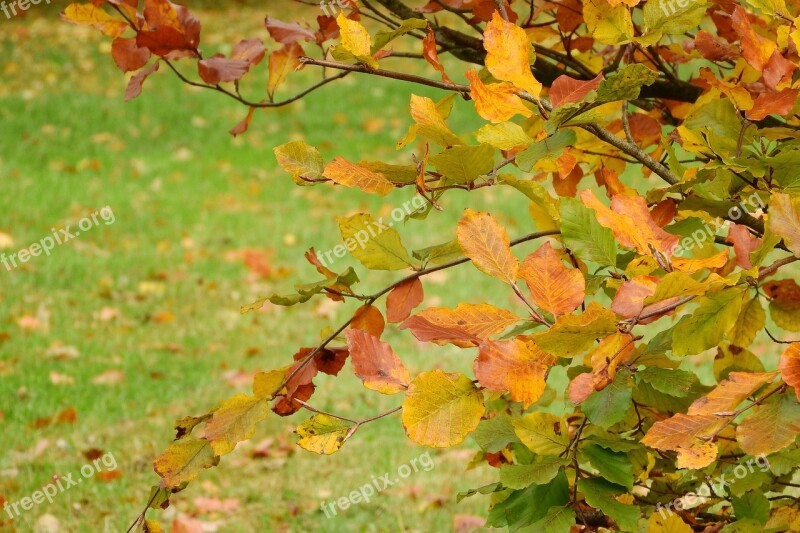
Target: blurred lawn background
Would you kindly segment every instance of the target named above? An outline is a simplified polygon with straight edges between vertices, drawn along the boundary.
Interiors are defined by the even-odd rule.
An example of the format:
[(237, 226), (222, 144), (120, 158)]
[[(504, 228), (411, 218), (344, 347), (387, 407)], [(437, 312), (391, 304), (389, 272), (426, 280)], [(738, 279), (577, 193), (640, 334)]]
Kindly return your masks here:
[[(207, 411), (237, 392), (248, 392), (252, 373), (285, 365), (299, 346), (315, 345), (322, 329), (343, 320), (356, 304), (332, 305), (324, 298), (291, 309), (269, 307), (241, 317), (239, 307), (271, 292), (291, 292), (295, 282), (315, 281), (318, 275), (302, 256), (309, 247), (327, 251), (340, 242), (335, 217), (362, 211), (385, 216), (411, 198), (410, 188), (382, 199), (339, 187), (298, 188), (275, 163), (272, 147), (299, 138), (319, 147), (325, 156), (409, 163), (411, 151), (397, 152), (394, 147), (411, 122), (407, 110), (411, 92), (441, 99), (443, 92), (353, 75), (289, 107), (257, 113), (248, 133), (234, 140), (227, 132), (245, 116), (247, 109), (219, 94), (186, 88), (165, 68), (147, 80), (142, 97), (124, 104), (125, 80), (110, 58), (110, 41), (95, 31), (66, 24), (57, 17), (65, 2), (38, 5), (12, 21), (0, 14), (0, 226), (6, 253), (15, 252), (107, 205), (114, 209), (115, 224), (100, 225), (11, 273), (0, 267), (0, 498), (16, 503), (58, 476), (77, 475), (90, 449), (113, 453), (121, 475), (104, 480), (95, 477), (12, 520), (0, 514), (0, 530), (26, 532), (51, 523), (64, 531), (123, 531), (146, 503), (150, 488), (157, 480), (151, 461), (173, 438), (173, 420)], [(310, 415), (303, 411), (288, 419), (271, 416), (254, 437), (174, 499), (174, 507), (158, 515), (166, 524), (189, 517), (219, 531), (451, 531), (455, 515), (486, 516), (485, 497), (454, 503), (457, 492), (495, 481), (496, 471), (464, 469), (477, 448), (471, 440), (455, 450), (431, 451), (436, 468), (417, 473), (373, 499), (327, 520), (319, 504), (342, 496), (430, 450), (409, 443), (397, 415), (366, 426), (336, 455), (322, 458), (294, 446), (293, 427)], [(204, 52), (227, 52), (240, 38), (259, 37), (270, 43), (262, 22), (266, 14), (284, 20), (316, 18), (320, 9), (279, 0), (264, 2), (187, 2), (203, 23)], [(495, 211), (514, 236), (531, 231), (522, 195), (483, 189), (480, 194), (453, 193), (445, 201), (446, 211), (398, 227), (408, 246), (418, 248), (449, 241), (464, 205)], [(313, 401), (317, 407), (362, 418), (397, 405), (401, 399), (367, 392), (353, 376), (349, 364), (338, 378), (320, 377)], [(498, 285), (466, 266), (433, 276), (425, 283), (427, 306), (486, 301), (516, 309), (510, 296), (493, 297)], [(386, 334), (413, 374), (432, 367), (470, 372), (474, 353), (418, 344), (392, 327)], [(373, 292), (401, 274), (367, 273), (347, 257), (334, 263), (334, 268), (359, 267), (362, 293)], [(466, 102), (456, 102), (453, 129), (464, 135), (482, 125)], [(293, 75), (280, 94), (287, 97), (319, 77), (319, 70)], [(242, 90), (258, 100), (266, 84), (266, 60)]]

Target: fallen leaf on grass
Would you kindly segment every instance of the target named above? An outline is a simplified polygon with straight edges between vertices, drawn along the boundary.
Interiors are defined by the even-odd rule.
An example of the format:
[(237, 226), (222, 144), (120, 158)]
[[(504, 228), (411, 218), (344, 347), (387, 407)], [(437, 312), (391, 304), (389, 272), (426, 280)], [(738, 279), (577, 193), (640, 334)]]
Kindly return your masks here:
[(114, 385), (124, 381), (125, 377), (125, 373), (119, 370), (109, 370), (92, 378), (91, 382), (96, 385)]

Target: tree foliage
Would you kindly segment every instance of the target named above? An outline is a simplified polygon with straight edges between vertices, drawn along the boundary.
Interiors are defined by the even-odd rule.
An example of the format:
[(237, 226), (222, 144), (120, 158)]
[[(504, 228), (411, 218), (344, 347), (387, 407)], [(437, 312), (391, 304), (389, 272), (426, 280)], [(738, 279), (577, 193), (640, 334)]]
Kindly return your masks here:
[[(411, 94), (409, 131), (396, 145), (410, 155), (406, 165), (335, 158), (327, 162), (316, 148), (298, 140), (275, 148), (277, 161), (299, 186), (342, 186), (380, 195), (405, 187), (425, 204), (410, 216), (419, 219), (445, 207), (448, 191), (510, 186), (528, 199), (535, 232), (512, 239), (495, 216), (467, 208), (448, 243), (411, 252), (392, 227), (360, 240), (376, 222), (367, 214), (339, 219), (343, 239), (358, 241), (352, 254), (368, 270), (406, 271), (396, 283), (373, 294), (358, 294), (356, 271), (330, 271), (311, 250), (306, 256), (321, 278), (297, 286), (296, 293), (267, 296), (241, 310), (248, 313), (265, 305), (297, 305), (315, 298), (360, 302), (360, 308), (316, 347), (303, 347), (281, 368), (257, 374), (251, 395), (239, 394), (205, 415), (178, 420), (176, 440), (154, 461), (160, 480), (137, 524), (151, 532), (158, 526), (143, 518), (250, 437), (271, 411), (283, 417), (304, 409), (313, 414), (297, 428), (299, 446), (322, 455), (336, 452), (364, 425), (397, 412), (410, 441), (438, 448), (456, 446), (471, 435), (482, 449), (477, 459), (500, 469), (492, 483), (464, 494), (490, 494), (488, 526), (558, 532), (580, 525), (628, 531), (798, 531), (800, 512), (792, 481), (800, 456), (800, 343), (778, 338), (800, 330), (800, 288), (792, 278), (775, 278), (800, 256), (800, 157), (798, 101), (799, 2), (795, 0), (700, 1), (688, 0), (602, 0), (546, 2), (459, 0), (353, 2), (335, 18), (324, 14), (311, 23), (265, 19), (271, 45), (256, 37), (244, 38), (226, 55), (201, 51), (201, 22), (187, 9), (164, 0), (100, 0), (69, 6), (62, 16), (71, 23), (94, 26), (112, 39), (112, 58), (123, 72), (133, 72), (125, 98), (136, 98), (149, 74), (165, 66), (186, 83), (218, 92), (250, 108), (231, 134), (245, 133), (257, 109), (284, 106), (347, 75), (376, 76), (442, 89), (440, 101)], [(421, 310), (426, 275), (467, 263), (525, 305), (526, 317), (487, 302)], [(369, 391), (398, 396), (399, 407), (361, 421), (320, 411), (310, 404), (318, 374), (339, 375), (348, 362)], [(382, 335), (389, 322), (425, 343), (454, 345), (474, 355), (473, 376), (433, 369), (413, 376)], [(770, 462), (753, 483), (715, 487), (704, 497), (665, 515), (660, 507), (761, 456)], [(297, 70), (322, 68), (332, 73), (293, 97), (276, 99), (283, 82)], [(248, 99), (240, 89), (266, 59), (269, 81), (264, 99)], [(476, 132), (454, 132), (447, 119), (471, 105), (485, 122)], [(705, 364), (714, 385), (679, 367), (684, 357), (716, 352)], [(431, 70), (428, 77), (405, 73), (402, 63), (423, 60)], [(775, 342), (763, 360), (748, 349), (760, 336)], [(625, 184), (629, 175), (648, 185), (645, 192)], [(517, 249), (533, 240), (535, 249), (522, 258)], [(386, 295), (385, 319), (377, 302)]]

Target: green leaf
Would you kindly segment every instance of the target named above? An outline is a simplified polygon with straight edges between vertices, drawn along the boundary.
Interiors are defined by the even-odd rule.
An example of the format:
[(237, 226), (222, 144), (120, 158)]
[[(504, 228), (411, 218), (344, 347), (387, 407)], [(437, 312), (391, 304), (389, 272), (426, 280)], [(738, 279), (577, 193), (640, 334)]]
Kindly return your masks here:
[(515, 532), (544, 518), (552, 507), (566, 505), (569, 500), (569, 485), (565, 474), (562, 470), (548, 485), (532, 485), (525, 489), (513, 491), (509, 497), (494, 506), (490, 512), (487, 525), (494, 527), (508, 527), (510, 531)]
[(576, 514), (570, 507), (560, 506), (550, 507), (547, 513), (543, 518), (529, 526), (522, 529), (522, 531), (533, 533), (569, 533), (576, 522)]
[(620, 494), (626, 492), (625, 488), (600, 478), (578, 480), (578, 488), (584, 495), (587, 504), (611, 517), (619, 526), (622, 531), (637, 531), (637, 524), (641, 514), (639, 507), (620, 503), (615, 497)]
[(442, 244), (418, 250), (412, 252), (413, 257), (427, 264), (440, 265), (464, 257), (464, 253), (456, 239), (447, 243)]
[(555, 159), (560, 156), (564, 149), (569, 146), (573, 146), (577, 140), (577, 136), (575, 132), (571, 130), (563, 130), (557, 132), (550, 136), (529, 146), (526, 150), (516, 155), (516, 164), (524, 171), (530, 171), (533, 167), (534, 163), (540, 159), (549, 158)]
[(743, 291), (739, 288), (729, 288), (712, 295), (700, 298), (700, 304), (690, 316), (683, 317), (673, 330), (673, 353), (678, 356), (697, 354), (719, 345), (725, 335), (734, 325), (741, 309)]
[(560, 215), (562, 236), (567, 247), (581, 259), (587, 261), (591, 261), (606, 266), (616, 266), (617, 244), (610, 229), (600, 225), (593, 211), (574, 198), (561, 198), (560, 203)]
[(371, 49), (373, 55), (378, 51), (385, 47), (387, 44), (395, 39), (412, 31), (420, 29), (425, 29), (427, 26), (427, 22), (425, 19), (417, 18), (413, 18), (404, 20), (399, 27), (393, 30), (384, 30), (377, 32), (374, 38), (374, 42)]
[(511, 417), (505, 414), (500, 414), (488, 420), (483, 420), (473, 434), (473, 438), (483, 451), (490, 453), (496, 453), (503, 449), (511, 443), (518, 441), (514, 428)]
[(743, 307), (733, 327), (730, 332), (730, 338), (731, 344), (741, 347), (747, 347), (755, 340), (756, 334), (764, 328), (766, 321), (766, 313), (758, 295), (756, 293)]
[(411, 258), (401, 240), (399, 233), (390, 226), (385, 226), (381, 220), (376, 221), (370, 214), (357, 214), (350, 217), (339, 217), (338, 222), (345, 245), (352, 255), (357, 259), (367, 268), (373, 270), (400, 270), (417, 266), (416, 262)]
[(617, 372), (612, 383), (601, 391), (595, 391), (581, 404), (581, 408), (591, 422), (603, 428), (608, 428), (623, 420), (632, 404), (631, 400), (632, 396), (633, 380), (630, 371), (620, 368)]
[(538, 229), (542, 231), (553, 230), (559, 229), (559, 215), (556, 201), (542, 185), (530, 179), (525, 179), (521, 180), (510, 174), (501, 174), (498, 178), (501, 183), (511, 186), (525, 195), (530, 201), (530, 212)]
[(440, 153), (430, 157), (430, 163), (436, 168), (437, 172), (443, 175), (447, 184), (463, 184), (473, 181), (481, 175), (489, 174), (493, 170), (495, 149), (486, 143), (478, 146), (453, 146)]
[(734, 514), (737, 520), (748, 519), (756, 520), (761, 523), (766, 523), (770, 516), (770, 503), (763, 492), (754, 491), (743, 494), (741, 497), (733, 497), (731, 501), (734, 510)]
[(633, 467), (626, 453), (617, 453), (595, 444), (592, 444), (581, 450), (583, 455), (601, 475), (605, 479), (614, 483), (624, 486), (628, 491), (632, 490), (634, 481), (633, 472)]
[(669, 35), (679, 35), (699, 27), (709, 3), (693, 0), (686, 2), (671, 0), (649, 0), (643, 7), (646, 32), (660, 31)]
[(626, 66), (622, 69), (612, 74), (600, 83), (594, 102), (596, 104), (624, 100), (634, 100), (639, 97), (641, 87), (650, 85), (658, 79), (658, 73), (639, 63), (635, 63)]
[(713, 371), (716, 381), (720, 382), (728, 378), (729, 372), (764, 372), (765, 370), (762, 361), (749, 350), (733, 345), (723, 344), (718, 347), (716, 356), (713, 365)]
[(637, 380), (646, 382), (659, 392), (672, 396), (679, 397), (684, 397), (688, 396), (698, 381), (695, 375), (687, 371), (654, 367), (648, 367), (636, 373)]
[(477, 488), (468, 490), (457, 494), (457, 503), (460, 503), (464, 499), (473, 496), (477, 494), (490, 494), (504, 490), (502, 484), (498, 482), (490, 484)]
[(309, 284), (296, 286), (297, 294), (285, 295), (273, 294), (273, 295), (261, 298), (250, 304), (241, 307), (241, 314), (261, 309), (265, 304), (268, 301), (276, 305), (289, 306), (304, 303), (309, 300), (315, 295), (322, 293), (325, 289), (338, 285), (349, 287), (358, 282), (359, 280), (354, 270), (349, 267), (344, 273), (335, 278), (330, 278)]
[(317, 414), (297, 426), (296, 432), (300, 438), (297, 443), (301, 447), (312, 452), (325, 455), (329, 455), (338, 451), (354, 432), (355, 424), (323, 414)]
[(512, 489), (522, 489), (533, 484), (538, 485), (546, 484), (553, 480), (561, 468), (569, 464), (569, 459), (555, 456), (545, 456), (543, 457), (537, 457), (535, 462), (531, 464), (524, 464), (502, 465), (500, 475), (501, 482), (505, 486)]

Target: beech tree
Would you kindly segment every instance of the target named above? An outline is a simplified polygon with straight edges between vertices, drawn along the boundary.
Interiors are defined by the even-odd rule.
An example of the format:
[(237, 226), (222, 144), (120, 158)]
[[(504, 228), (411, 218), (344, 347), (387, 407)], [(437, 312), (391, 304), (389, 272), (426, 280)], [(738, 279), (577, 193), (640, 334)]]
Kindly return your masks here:
[[(71, 23), (94, 26), (112, 39), (112, 58), (123, 72), (133, 72), (125, 99), (138, 96), (147, 77), (159, 68), (169, 68), (183, 83), (217, 92), (242, 104), (247, 114), (230, 133), (245, 134), (257, 110), (287, 105), (346, 76), (385, 77), (409, 86), (410, 128), (398, 144), (408, 164), (324, 158), (316, 148), (300, 140), (273, 148), (278, 163), (299, 186), (346, 187), (381, 196), (399, 188), (422, 200), (414, 218), (447, 208), (448, 192), (458, 188), (479, 195), (487, 187), (511, 187), (530, 200), (531, 233), (510, 237), (494, 215), (467, 208), (448, 243), (410, 252), (395, 227), (369, 232), (376, 222), (368, 213), (339, 219), (343, 240), (365, 270), (398, 271), (397, 281), (372, 295), (358, 292), (357, 283), (366, 272), (330, 270), (311, 249), (306, 255), (320, 278), (299, 282), (294, 293), (267, 296), (241, 310), (245, 313), (270, 305), (293, 306), (323, 297), (359, 308), (315, 347), (299, 347), (283, 367), (256, 375), (252, 392), (224, 400), (211, 412), (178, 420), (176, 438), (153, 463), (160, 479), (135, 527), (160, 532), (147, 510), (168, 506), (171, 498), (246, 439), (266, 417), (307, 410), (311, 416), (297, 427), (298, 445), (319, 454), (334, 454), (367, 423), (401, 423), (410, 441), (437, 449), (459, 445), (471, 434), (482, 450), (481, 460), (499, 468), (487, 484), (459, 496), (488, 495), (488, 526), (551, 532), (609, 529), (623, 531), (799, 531), (800, 515), (795, 476), (800, 458), (800, 343), (790, 339), (800, 328), (800, 286), (783, 269), (800, 258), (800, 117), (798, 113), (800, 22), (798, 0), (600, 0), (576, 1), (432, 0), (428, 3), (393, 0), (329, 3), (307, 22), (266, 18), (264, 35), (244, 36), (228, 56), (201, 49), (201, 23), (188, 9), (164, 0), (98, 0), (68, 6), (62, 16)], [(426, 275), (468, 263), (526, 306), (525, 317), (497, 306), (497, 302), (423, 308)], [(398, 407), (362, 420), (313, 407), (316, 376), (353, 371), (376, 394), (398, 395)], [(438, 345), (452, 344), (475, 356), (473, 375), (435, 369), (412, 376), (382, 334), (389, 324), (408, 332), (435, 352)], [(298, 94), (278, 97), (285, 79), (299, 70), (319, 70), (324, 77)], [(716, 351), (706, 370), (716, 383), (708, 386), (679, 366), (684, 357)], [(477, 131), (452, 131), (447, 119), (472, 105), (485, 122)], [(245, 79), (266, 69), (270, 80), (265, 94), (244, 95)], [(415, 84), (442, 90), (439, 101), (413, 94)], [(406, 73), (403, 63), (425, 62), (426, 76)], [(547, 379), (553, 367), (565, 367), (569, 384)], [(757, 340), (770, 343), (768, 353), (760, 358), (748, 349)], [(739, 468), (749, 469), (748, 483), (730, 483)], [(535, 250), (524, 257), (517, 251), (523, 242)]]

